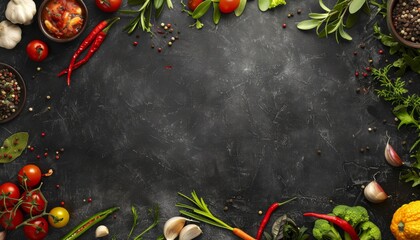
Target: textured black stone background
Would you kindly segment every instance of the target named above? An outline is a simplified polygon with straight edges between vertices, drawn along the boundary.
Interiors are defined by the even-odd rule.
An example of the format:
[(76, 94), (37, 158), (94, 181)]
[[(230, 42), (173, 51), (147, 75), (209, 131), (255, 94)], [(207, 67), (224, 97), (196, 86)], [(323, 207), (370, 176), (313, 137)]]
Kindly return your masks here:
[[(402, 204), (418, 198), (419, 191), (398, 180), (400, 171), (386, 164), (383, 155), (387, 132), (392, 137), (391, 142), (404, 158), (408, 158), (407, 148), (401, 145), (402, 140), (411, 140), (409, 130), (396, 131), (390, 105), (377, 98), (369, 86), (369, 80), (354, 77), (354, 70), (362, 71), (371, 57), (376, 65), (383, 65), (387, 55), (379, 55), (380, 44), (372, 37), (372, 22), (366, 16), (349, 32), (355, 40), (337, 44), (333, 37), (321, 40), (312, 32), (303, 32), (296, 29), (296, 23), (307, 18), (307, 12), (320, 10), (317, 1), (290, 0), (287, 5), (266, 13), (259, 12), (256, 1), (250, 1), (243, 17), (223, 16), (218, 27), (213, 26), (210, 14), (203, 19), (205, 27), (200, 31), (187, 27), (193, 22), (181, 10), (180, 1), (174, 0), (175, 10), (166, 10), (157, 22), (172, 23), (180, 38), (170, 49), (164, 45), (167, 40), (158, 34), (152, 38), (139, 31), (130, 36), (121, 31), (130, 18), (124, 18), (111, 30), (105, 43), (88, 64), (74, 73), (72, 87), (66, 87), (64, 78), (57, 78), (56, 74), (67, 65), (71, 56), (84, 36), (72, 42), (61, 44), (49, 41), (41, 33), (36, 23), (23, 27), (23, 39), (14, 50), (0, 49), (0, 60), (17, 68), (26, 80), (28, 95), (25, 109), (16, 120), (0, 126), (0, 140), (17, 131), (28, 131), (35, 153), (29, 152), (12, 163), (0, 166), (1, 181), (14, 181), (18, 170), (26, 163), (36, 163), (45, 171), (52, 167), (56, 174), (45, 179), (43, 188), (52, 208), (63, 200), (72, 217), (70, 224), (62, 229), (52, 229), (47, 239), (58, 239), (81, 221), (100, 210), (113, 206), (121, 206), (119, 213), (103, 222), (118, 239), (125, 239), (132, 222), (130, 208), (133, 204), (140, 207), (142, 221), (137, 231), (151, 223), (146, 210), (158, 202), (161, 210), (161, 225), (144, 239), (154, 239), (161, 234), (165, 220), (178, 214), (175, 205), (181, 199), (176, 192), (190, 193), (194, 189), (207, 201), (214, 212), (227, 222), (255, 235), (261, 218), (257, 211), (266, 209), (271, 203), (297, 196), (297, 200), (281, 208), (272, 218), (287, 212), (298, 224), (312, 228), (313, 220), (301, 217), (304, 211), (329, 212), (337, 204), (362, 205), (368, 209), (372, 219), (383, 229), (383, 240), (392, 238), (388, 227), (394, 210)], [(370, 204), (364, 199), (361, 186), (369, 182), (378, 171), (377, 180), (393, 198), (381, 204)], [(48, 59), (41, 63), (30, 62), (24, 48), (31, 39), (44, 39), (51, 49)], [(231, 233), (203, 224), (204, 233), (200, 239), (236, 239)], [(114, 15), (100, 12), (92, 0), (87, 3), (90, 13), (88, 32), (100, 21)], [(59, 161), (54, 159), (54, 151), (61, 148), (66, 148)], [(20, 229), (10, 234), (11, 239), (24, 239)], [(49, 148), (50, 156), (36, 160), (36, 154), (43, 154), (45, 148)], [(162, 54), (150, 47), (152, 43), (164, 47)], [(94, 229), (80, 239), (93, 239)], [(4, 12), (7, 1), (0, 1), (0, 12)], [(355, 90), (362, 86), (368, 87), (358, 95)], [(358, 149), (368, 147), (370, 151), (362, 153)], [(299, 7), (304, 12), (300, 15), (295, 14)], [(359, 48), (360, 43), (367, 44), (364, 50)], [(139, 41), (137, 48), (132, 45), (133, 41)], [(287, 19), (289, 11), (296, 15)], [(280, 26), (287, 22), (286, 30)], [(368, 128), (378, 129), (369, 133)], [(41, 139), (41, 132), (48, 135)], [(43, 71), (36, 72), (38, 65)], [(85, 200), (92, 197), (91, 204)]]

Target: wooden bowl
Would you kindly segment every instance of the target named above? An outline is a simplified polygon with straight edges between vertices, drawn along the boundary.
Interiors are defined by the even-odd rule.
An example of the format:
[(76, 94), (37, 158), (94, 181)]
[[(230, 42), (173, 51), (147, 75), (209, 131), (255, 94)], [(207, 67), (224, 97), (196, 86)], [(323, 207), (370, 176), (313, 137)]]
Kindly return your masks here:
[(411, 41), (409, 41), (400, 36), (400, 34), (399, 34), (394, 26), (393, 21), (393, 10), (399, 0), (388, 0), (387, 5), (387, 15), (386, 19), (388, 28), (391, 33), (392, 36), (399, 42), (408, 47), (413, 48), (420, 49), (420, 43), (416, 43)]
[(12, 73), (13, 73), (19, 85), (21, 90), (20, 95), (20, 100), (17, 106), (17, 108), (15, 112), (11, 114), (8, 118), (0, 120), (0, 124), (2, 124), (10, 121), (17, 117), (20, 114), (24, 107), (26, 100), (26, 86), (24, 81), (22, 77), (16, 69), (15, 69), (9, 65), (4, 63), (0, 63), (0, 69), (7, 69)]

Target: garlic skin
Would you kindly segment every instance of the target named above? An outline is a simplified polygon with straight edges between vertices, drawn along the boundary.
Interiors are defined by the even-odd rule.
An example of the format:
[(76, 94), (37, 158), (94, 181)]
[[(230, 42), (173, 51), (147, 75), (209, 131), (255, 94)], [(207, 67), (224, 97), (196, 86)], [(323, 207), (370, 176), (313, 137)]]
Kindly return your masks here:
[(375, 203), (379, 203), (384, 202), (387, 198), (388, 200), (388, 194), (386, 194), (382, 187), (378, 184), (376, 180), (372, 180), (364, 189), (364, 195), (366, 199), (370, 202)]
[(164, 229), (164, 235), (166, 240), (173, 240), (177, 238), (184, 226), (187, 220), (187, 218), (181, 217), (172, 217), (165, 222)]
[(389, 143), (390, 142), (387, 142), (384, 153), (386, 161), (392, 166), (397, 167), (402, 166), (403, 164), (402, 160), (393, 148)]
[(98, 238), (104, 237), (108, 235), (109, 235), (109, 230), (105, 225), (101, 225), (97, 227), (95, 233), (95, 237)]
[(8, 49), (12, 49), (21, 41), (22, 37), (22, 31), (20, 27), (14, 24), (7, 20), (5, 20), (0, 22), (0, 47)]
[(28, 25), (32, 23), (33, 18), (35, 15), (37, 10), (36, 9), (36, 5), (34, 1), (32, 0), (10, 0), (7, 6), (5, 13), (6, 18), (11, 22), (15, 24), (21, 24)]
[(200, 227), (195, 224), (188, 224), (182, 229), (179, 235), (179, 240), (191, 240), (197, 237), (202, 234), (202, 229), (201, 231)]

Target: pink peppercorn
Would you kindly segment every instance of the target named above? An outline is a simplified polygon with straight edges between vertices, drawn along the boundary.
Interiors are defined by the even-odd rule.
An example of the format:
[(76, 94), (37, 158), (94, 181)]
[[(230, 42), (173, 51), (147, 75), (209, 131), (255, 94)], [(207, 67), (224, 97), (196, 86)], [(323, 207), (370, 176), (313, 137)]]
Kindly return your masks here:
[(133, 46), (137, 46), (138, 44), (137, 40), (136, 42), (135, 40), (133, 43)]
[(384, 52), (381, 48), (378, 52), (378, 53), (382, 55)]
[(282, 28), (286, 28), (287, 27), (286, 23), (283, 23), (282, 26)]
[(359, 72), (357, 70), (355, 73), (356, 78), (357, 77), (359, 76)]

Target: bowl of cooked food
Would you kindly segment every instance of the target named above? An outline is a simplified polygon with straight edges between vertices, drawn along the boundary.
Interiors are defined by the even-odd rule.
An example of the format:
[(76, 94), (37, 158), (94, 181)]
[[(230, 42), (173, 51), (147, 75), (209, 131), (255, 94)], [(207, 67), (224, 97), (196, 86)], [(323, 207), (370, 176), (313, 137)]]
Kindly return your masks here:
[(46, 37), (56, 42), (67, 42), (75, 39), (83, 32), (87, 25), (88, 11), (85, 3), (81, 0), (44, 0), (39, 8), (38, 15), (38, 23), (41, 30)]
[(26, 101), (26, 87), (22, 77), (17, 70), (9, 65), (4, 63), (0, 63), (0, 124), (8, 122), (17, 117), (23, 109), (24, 105)]
[(413, 48), (420, 49), (420, 1), (416, 0), (388, 0), (387, 5), (387, 24), (392, 36), (399, 42), (406, 46)]

